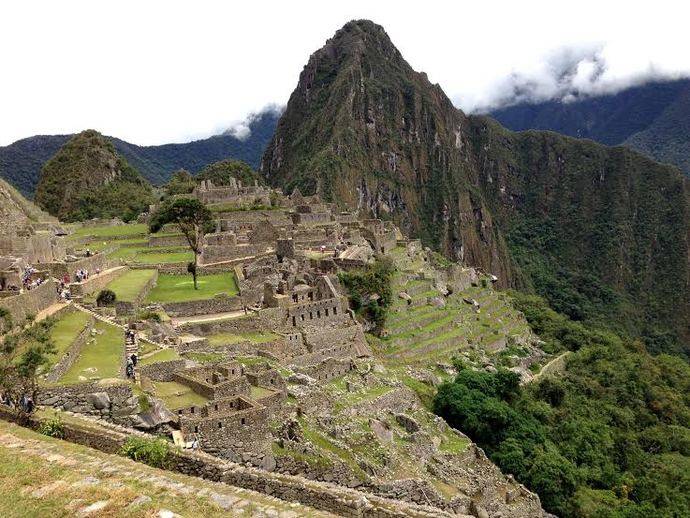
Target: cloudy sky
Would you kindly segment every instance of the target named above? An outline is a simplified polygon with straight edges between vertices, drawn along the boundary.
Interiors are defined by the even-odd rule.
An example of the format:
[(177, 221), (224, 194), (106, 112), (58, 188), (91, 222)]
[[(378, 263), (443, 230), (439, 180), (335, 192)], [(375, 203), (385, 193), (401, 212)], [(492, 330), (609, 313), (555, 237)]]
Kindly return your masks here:
[(34, 134), (68, 133), (90, 128), (140, 144), (183, 142), (215, 134), (242, 121), (247, 115), (269, 104), (285, 104), (309, 55), (349, 19), (366, 17), (384, 26), (393, 41), (415, 69), (427, 72), (431, 81), (439, 83), (459, 108), (471, 111), (512, 101), (517, 90), (522, 98), (569, 98), (573, 92), (595, 93), (614, 90), (651, 77), (673, 77), (690, 73), (690, 32), (687, 28), (689, 9), (677, 1), (625, 2), (598, 0), (559, 1), (416, 1), (350, 0), (338, 3), (307, 0), (234, 2), (155, 0), (24, 1), (4, 2), (0, 9), (0, 146)]

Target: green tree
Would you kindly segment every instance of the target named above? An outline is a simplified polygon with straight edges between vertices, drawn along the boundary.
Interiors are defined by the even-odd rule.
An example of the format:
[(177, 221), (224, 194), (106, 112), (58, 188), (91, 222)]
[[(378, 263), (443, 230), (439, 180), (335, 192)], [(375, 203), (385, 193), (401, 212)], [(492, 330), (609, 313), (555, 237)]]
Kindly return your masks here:
[[(38, 378), (42, 368), (48, 364), (51, 355), (55, 353), (55, 347), (50, 337), (49, 331), (53, 320), (45, 320), (25, 329), (18, 333), (5, 335), (4, 339), (0, 346), (0, 390), (11, 403), (18, 420), (22, 421), (26, 420), (33, 409), (37, 400), (38, 390)], [(30, 408), (23, 404), (27, 397), (33, 403)]]
[(164, 225), (172, 223), (177, 225), (185, 237), (190, 248), (194, 254), (194, 261), (187, 270), (193, 275), (194, 289), (198, 289), (197, 278), (198, 257), (202, 252), (205, 233), (213, 231), (213, 219), (210, 210), (198, 200), (189, 198), (181, 198), (164, 203), (151, 217), (149, 224), (150, 233), (157, 233)]

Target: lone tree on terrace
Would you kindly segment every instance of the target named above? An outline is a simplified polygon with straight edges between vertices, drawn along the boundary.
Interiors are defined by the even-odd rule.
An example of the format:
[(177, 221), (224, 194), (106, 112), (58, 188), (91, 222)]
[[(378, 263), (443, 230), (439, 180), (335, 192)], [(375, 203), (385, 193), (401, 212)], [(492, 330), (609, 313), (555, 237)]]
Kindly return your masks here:
[(149, 224), (150, 233), (156, 233), (166, 224), (172, 223), (177, 225), (185, 237), (191, 250), (194, 254), (194, 261), (188, 265), (188, 270), (193, 276), (194, 289), (198, 289), (197, 282), (197, 273), (198, 257), (202, 250), (204, 235), (213, 230), (213, 223), (212, 214), (206, 206), (196, 199), (186, 198), (181, 198), (164, 203), (151, 217)]

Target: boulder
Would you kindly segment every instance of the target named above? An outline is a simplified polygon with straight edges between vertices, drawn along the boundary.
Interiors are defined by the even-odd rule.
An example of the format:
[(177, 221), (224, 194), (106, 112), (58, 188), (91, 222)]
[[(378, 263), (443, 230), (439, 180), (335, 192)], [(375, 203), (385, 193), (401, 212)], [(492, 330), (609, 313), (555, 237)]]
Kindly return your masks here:
[(86, 396), (87, 402), (97, 409), (100, 410), (106, 409), (110, 407), (111, 401), (108, 393), (104, 392), (97, 392), (95, 393), (91, 393)]
[(396, 421), (409, 433), (413, 433), (419, 431), (421, 427), (417, 421), (411, 417), (405, 414), (396, 414), (395, 417)]
[(139, 413), (135, 425), (138, 428), (149, 430), (157, 428), (158, 426), (176, 421), (176, 416), (167, 409), (160, 400), (151, 398), (151, 406), (147, 411)]
[(379, 420), (373, 418), (369, 420), (369, 424), (373, 432), (381, 443), (391, 443), (393, 439), (393, 433), (388, 424)]

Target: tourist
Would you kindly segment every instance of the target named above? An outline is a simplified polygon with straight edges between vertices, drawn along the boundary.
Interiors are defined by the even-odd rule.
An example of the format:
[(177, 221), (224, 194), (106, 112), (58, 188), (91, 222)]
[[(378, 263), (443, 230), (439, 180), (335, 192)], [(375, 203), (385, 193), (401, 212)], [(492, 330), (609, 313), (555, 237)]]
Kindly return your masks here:
[(131, 357), (130, 355), (131, 362), (132, 360), (133, 366), (137, 367), (136, 366), (138, 362), (138, 358), (136, 353), (132, 353)]
[(127, 359), (126, 372), (126, 377), (129, 378), (133, 378), (134, 374), (134, 366), (131, 359)]

